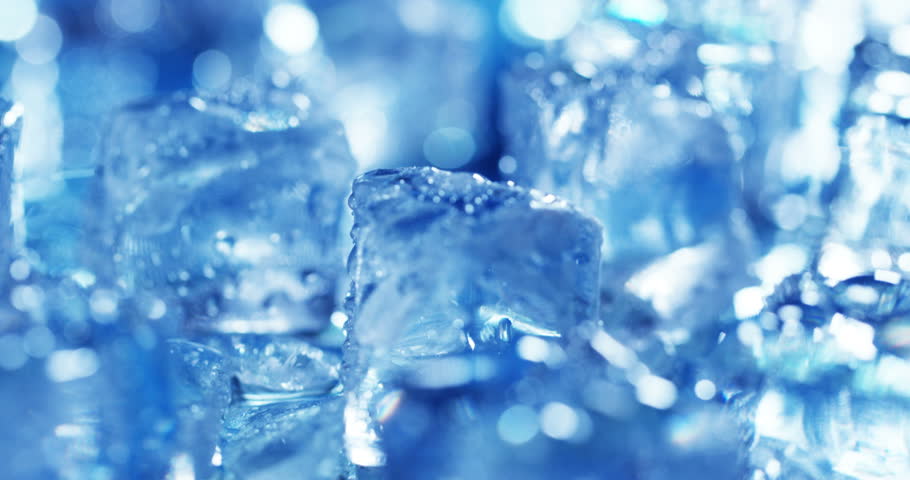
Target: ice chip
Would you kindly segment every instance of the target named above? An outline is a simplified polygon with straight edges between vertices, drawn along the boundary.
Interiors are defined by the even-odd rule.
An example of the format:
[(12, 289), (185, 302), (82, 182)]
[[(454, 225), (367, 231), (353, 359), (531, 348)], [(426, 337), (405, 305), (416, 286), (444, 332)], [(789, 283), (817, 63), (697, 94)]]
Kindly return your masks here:
[[(392, 376), (397, 367), (420, 359), (472, 351), (498, 351), (510, 344), (518, 334), (549, 338), (564, 346), (586, 325), (594, 321), (598, 302), (601, 226), (556, 197), (508, 184), (493, 183), (476, 174), (443, 172), (429, 167), (371, 171), (356, 179), (349, 203), (355, 214), (352, 234), (355, 244), (347, 266), (352, 277), (344, 374), (349, 400), (346, 412), (348, 450), (354, 464), (382, 464), (382, 455), (376, 448), (369, 405), (381, 397), (379, 385)], [(462, 380), (435, 378), (431, 382), (457, 383)]]
[(355, 167), (340, 125), (328, 117), (303, 92), (239, 85), (226, 94), (215, 98), (186, 92), (127, 106), (113, 115), (100, 148), (99, 193), (106, 211), (98, 223), (102, 240), (111, 244), (115, 261), (113, 276), (132, 290), (159, 291), (169, 310), (182, 310), (188, 328), (232, 332), (280, 332), (319, 329), (331, 315), (341, 254), (336, 249), (338, 220)]

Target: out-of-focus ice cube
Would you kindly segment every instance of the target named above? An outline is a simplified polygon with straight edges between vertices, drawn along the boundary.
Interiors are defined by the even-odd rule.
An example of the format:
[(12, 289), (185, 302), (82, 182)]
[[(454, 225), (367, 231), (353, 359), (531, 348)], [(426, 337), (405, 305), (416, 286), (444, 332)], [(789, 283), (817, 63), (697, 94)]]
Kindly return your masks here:
[(352, 233), (355, 244), (348, 265), (352, 280), (350, 296), (345, 379), (349, 402), (346, 413), (348, 451), (354, 463), (367, 466), (382, 464), (382, 453), (375, 448), (377, 438), (369, 411), (382, 394), (380, 386), (396, 368), (422, 358), (478, 350), (498, 350), (519, 333), (554, 339), (568, 345), (580, 326), (593, 321), (597, 311), (601, 229), (596, 221), (583, 215), (557, 197), (511, 185), (491, 182), (478, 175), (449, 173), (427, 167), (372, 171), (356, 179), (350, 202), (356, 220)]
[(838, 196), (831, 205), (832, 225), (820, 254), (818, 268), (823, 276), (837, 280), (841, 280), (876, 269), (890, 269), (896, 266), (906, 271), (910, 266), (906, 257), (900, 266), (901, 254), (906, 254), (910, 248), (909, 233), (910, 197), (905, 190), (910, 177), (910, 169), (906, 165), (910, 155), (910, 135), (905, 125), (881, 115), (862, 115), (846, 132), (846, 174)]
[(742, 412), (746, 430), (754, 432), (755, 438), (751, 446), (750, 461), (756, 471), (812, 479), (835, 478), (855, 479), (876, 478), (901, 478), (907, 474), (910, 457), (907, 426), (910, 415), (910, 392), (901, 379), (910, 370), (900, 346), (904, 341), (907, 284), (896, 271), (877, 270), (874, 274), (844, 279), (824, 278), (813, 272), (787, 278), (765, 301), (761, 313), (742, 319), (734, 334), (737, 342), (754, 357), (764, 379), (759, 388), (744, 391), (744, 400), (734, 407)]
[(326, 323), (333, 308), (336, 278), (341, 256), (336, 247), (338, 219), (355, 166), (339, 123), (328, 118), (309, 96), (297, 91), (239, 86), (223, 97), (205, 97), (188, 92), (129, 106), (114, 113), (101, 146), (100, 190), (106, 210), (99, 227), (103, 248), (112, 248), (115, 279), (132, 291), (152, 291), (164, 301), (166, 311), (181, 312), (188, 328), (232, 332), (280, 332), (317, 329)]
[[(605, 322), (610, 324), (611, 310), (626, 308), (616, 302), (634, 301), (629, 295), (648, 301), (655, 312), (653, 329), (683, 332), (716, 321), (731, 305), (732, 293), (748, 284), (749, 238), (737, 175), (739, 155), (732, 145), (724, 116), (716, 112), (710, 102), (649, 71), (639, 72), (634, 64), (611, 66), (589, 78), (557, 65), (519, 66), (505, 79), (506, 103), (504, 125), (518, 178), (546, 190), (552, 190), (600, 219), (605, 225), (604, 264)], [(525, 169), (518, 168), (521, 162), (528, 162)]]

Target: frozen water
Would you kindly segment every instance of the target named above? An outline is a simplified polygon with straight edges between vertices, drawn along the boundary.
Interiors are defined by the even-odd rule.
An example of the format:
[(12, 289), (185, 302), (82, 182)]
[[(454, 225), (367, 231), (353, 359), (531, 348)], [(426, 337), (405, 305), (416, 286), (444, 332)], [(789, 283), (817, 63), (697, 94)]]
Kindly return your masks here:
[(770, 467), (794, 478), (827, 478), (860, 479), (901, 478), (907, 475), (910, 458), (907, 423), (910, 416), (910, 393), (899, 380), (909, 368), (899, 345), (906, 338), (902, 335), (907, 283), (895, 272), (880, 270), (872, 274), (841, 280), (821, 278), (810, 273), (788, 278), (766, 300), (762, 313), (742, 321), (735, 334), (740, 344), (754, 356), (757, 368), (764, 372), (763, 387), (745, 394), (746, 401), (738, 407), (745, 413), (746, 423), (755, 436), (750, 457), (753, 468), (767, 473)]
[(905, 186), (910, 179), (907, 161), (910, 156), (910, 134), (901, 122), (879, 115), (862, 115), (855, 122), (845, 133), (847, 167), (839, 194), (832, 206), (832, 226), (819, 260), (819, 269), (823, 275), (840, 280), (878, 268), (891, 268), (910, 247), (907, 238), (910, 228), (907, 218), (910, 213), (910, 201)]
[[(185, 458), (197, 478), (212, 478), (223, 469), (229, 476), (268, 475), (284, 461), (284, 455), (300, 457), (299, 461), (318, 461), (324, 446), (301, 443), (285, 454), (274, 456), (272, 443), (287, 442), (298, 428), (323, 429), (340, 419), (313, 419), (323, 415), (331, 417), (331, 401), (337, 402), (339, 382), (340, 354), (320, 348), (306, 340), (285, 336), (206, 334), (195, 339), (200, 343), (181, 339), (169, 341), (177, 425), (178, 458)], [(338, 425), (327, 429), (338, 434), (318, 432), (340, 445), (342, 427)], [(339, 458), (333, 454), (331, 461), (336, 469)], [(303, 468), (298, 464), (291, 464), (282, 468)], [(298, 415), (295, 408), (307, 411)]]
[[(715, 321), (729, 306), (734, 291), (748, 284), (748, 233), (736, 178), (739, 155), (735, 152), (723, 120), (707, 100), (673, 88), (673, 84), (658, 80), (650, 85), (649, 73), (622, 80), (632, 67), (609, 69), (591, 79), (558, 66), (528, 67), (517, 67), (506, 80), (507, 92), (505, 127), (509, 136), (508, 146), (515, 158), (528, 161), (527, 170), (516, 170), (517, 177), (567, 198), (602, 221), (605, 227), (604, 262), (604, 304), (610, 310), (626, 308), (614, 302), (635, 302), (634, 297), (648, 301), (654, 310), (656, 330), (689, 329)], [(604, 316), (605, 324), (616, 323)]]
[[(186, 464), (174, 463), (172, 472), (190, 468), (197, 478), (220, 478), (222, 472), (229, 478), (267, 478), (271, 475), (283, 475), (293, 470), (313, 472), (314, 478), (329, 478), (342, 467), (340, 452), (342, 439), (341, 407), (338, 392), (340, 355), (320, 348), (306, 340), (285, 336), (207, 334), (195, 339), (200, 343), (184, 340), (169, 340), (177, 426), (177, 452), (175, 457)], [(316, 443), (301, 440), (309, 436), (323, 439)]]
[(525, 334), (554, 339), (563, 344), (569, 343), (578, 327), (594, 321), (597, 309), (601, 230), (597, 222), (583, 215), (558, 198), (507, 184), (493, 183), (477, 175), (445, 172), (429, 168), (372, 171), (356, 179), (350, 201), (355, 222), (352, 234), (355, 244), (348, 265), (352, 277), (345, 377), (350, 402), (346, 411), (348, 450), (353, 463), (366, 466), (382, 464), (382, 454), (374, 447), (376, 440), (369, 411), (380, 395), (379, 385), (391, 376), (395, 365), (406, 365), (416, 359), (472, 351), (495, 351), (510, 343), (514, 335)]
[(338, 219), (355, 166), (339, 123), (326, 117), (312, 99), (297, 91), (239, 86), (225, 96), (214, 98), (185, 93), (129, 106), (114, 113), (102, 145), (99, 185), (106, 211), (100, 225), (101, 237), (113, 247), (116, 278), (132, 291), (150, 290), (161, 296), (167, 310), (183, 312), (188, 328), (232, 332), (279, 332), (320, 329), (327, 321), (333, 306), (340, 254), (336, 248)]

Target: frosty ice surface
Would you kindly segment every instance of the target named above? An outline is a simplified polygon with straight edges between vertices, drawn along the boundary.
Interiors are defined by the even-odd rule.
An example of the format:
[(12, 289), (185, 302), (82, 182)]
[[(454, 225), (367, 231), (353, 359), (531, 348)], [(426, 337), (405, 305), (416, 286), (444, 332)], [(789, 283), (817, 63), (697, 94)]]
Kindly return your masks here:
[(397, 365), (405, 365), (417, 359), (470, 351), (494, 351), (508, 345), (517, 333), (556, 339), (563, 344), (571, 343), (578, 327), (593, 321), (597, 309), (601, 232), (598, 222), (583, 215), (555, 196), (489, 181), (477, 175), (445, 172), (429, 168), (372, 171), (356, 179), (350, 202), (356, 220), (351, 234), (355, 243), (348, 265), (352, 277), (345, 377), (349, 401), (346, 412), (348, 450), (355, 465), (381, 465), (383, 456), (375, 447), (376, 438), (369, 411), (382, 392), (378, 384), (393, 375)]
[(114, 113), (101, 148), (101, 173), (99, 181), (106, 210), (100, 226), (101, 238), (113, 248), (114, 277), (133, 291), (149, 291), (164, 301), (169, 312), (182, 312), (187, 328), (233, 332), (279, 332), (320, 329), (333, 309), (339, 252), (335, 249), (340, 209), (355, 167), (339, 124), (325, 116), (309, 97), (300, 92), (238, 87), (224, 97), (212, 98), (183, 93), (129, 106)]

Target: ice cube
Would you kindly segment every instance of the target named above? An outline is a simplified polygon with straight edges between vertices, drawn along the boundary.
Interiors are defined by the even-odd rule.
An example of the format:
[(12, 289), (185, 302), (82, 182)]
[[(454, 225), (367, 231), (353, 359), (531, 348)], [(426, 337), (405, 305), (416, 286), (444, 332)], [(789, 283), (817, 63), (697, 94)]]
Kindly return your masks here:
[(846, 149), (846, 169), (841, 188), (831, 207), (832, 225), (819, 259), (819, 268), (822, 275), (840, 280), (875, 269), (888, 269), (899, 263), (901, 255), (910, 249), (907, 239), (910, 229), (907, 216), (910, 211), (910, 200), (904, 187), (910, 179), (910, 170), (906, 165), (910, 152), (910, 136), (905, 125), (881, 115), (862, 115), (845, 131)]
[(208, 97), (186, 92), (125, 107), (114, 114), (101, 146), (99, 188), (106, 210), (99, 222), (102, 240), (113, 249), (114, 277), (131, 291), (147, 290), (160, 293), (168, 310), (182, 312), (188, 328), (232, 332), (281, 332), (318, 329), (326, 323), (332, 310), (341, 255), (336, 248), (338, 219), (354, 168), (340, 124), (326, 117), (315, 102), (302, 92), (240, 85), (224, 96)]
[(744, 413), (744, 428), (755, 435), (750, 454), (752, 468), (769, 474), (778, 472), (800, 478), (899, 478), (906, 475), (910, 449), (907, 443), (910, 392), (900, 380), (910, 369), (901, 352), (904, 324), (907, 282), (896, 272), (879, 270), (871, 274), (841, 280), (822, 277), (811, 271), (785, 279), (765, 301), (765, 307), (760, 314), (743, 319), (733, 334), (743, 350), (750, 352), (764, 379), (743, 391), (743, 401), (731, 405)]
[(381, 385), (397, 365), (404, 365), (416, 359), (470, 351), (495, 351), (510, 343), (517, 333), (553, 339), (566, 346), (578, 333), (578, 328), (594, 321), (597, 309), (601, 226), (556, 197), (508, 184), (493, 183), (478, 175), (444, 172), (429, 167), (372, 171), (356, 179), (350, 204), (356, 218), (352, 234), (355, 244), (348, 265), (352, 280), (344, 374), (349, 400), (346, 412), (348, 451), (354, 463), (366, 466), (382, 464), (382, 453), (376, 447), (369, 405), (381, 397)]

